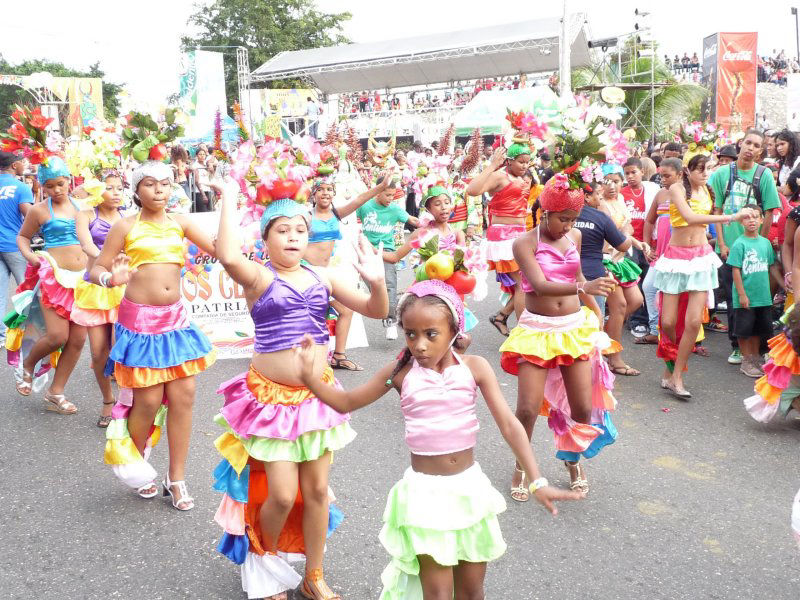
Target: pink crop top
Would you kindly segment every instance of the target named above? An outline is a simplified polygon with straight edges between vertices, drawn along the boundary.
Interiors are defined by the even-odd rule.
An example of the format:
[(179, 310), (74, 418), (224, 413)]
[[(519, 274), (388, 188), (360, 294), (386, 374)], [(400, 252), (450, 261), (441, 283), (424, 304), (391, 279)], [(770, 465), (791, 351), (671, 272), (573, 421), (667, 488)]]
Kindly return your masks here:
[[(580, 256), (572, 239), (567, 237), (571, 244), (564, 254), (548, 243), (542, 242), (538, 236), (539, 231), (537, 228), (537, 246), (534, 255), (546, 279), (552, 282), (563, 282), (568, 283), (575, 282), (580, 264)], [(521, 282), (523, 291), (527, 293), (533, 292), (533, 288), (523, 273), (521, 273)]]
[(477, 394), (477, 385), (469, 369), (458, 354), (453, 352), (457, 364), (450, 366), (441, 373), (419, 366), (415, 359), (401, 386), (401, 407), (405, 422), (405, 438), (410, 451), (419, 455), (442, 455), (473, 448), (476, 442), (479, 425), (476, 415), (475, 406)]

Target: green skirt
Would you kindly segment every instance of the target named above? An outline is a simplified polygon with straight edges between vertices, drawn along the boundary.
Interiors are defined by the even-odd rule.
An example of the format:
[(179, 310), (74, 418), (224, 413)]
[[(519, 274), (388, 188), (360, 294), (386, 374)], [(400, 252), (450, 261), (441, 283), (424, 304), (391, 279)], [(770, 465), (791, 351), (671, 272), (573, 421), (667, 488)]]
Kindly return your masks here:
[(403, 477), (390, 491), (383, 517), (384, 524), (379, 539), (390, 555), (391, 561), (382, 574), (382, 600), (422, 600), (422, 589), (419, 577), (418, 555), (429, 555), (441, 566), (455, 566), (461, 561), (481, 563), (495, 560), (505, 552), (506, 546), (501, 533), (497, 516), (506, 509), (505, 499), (492, 486), (478, 464), (475, 463), (464, 472), (450, 476), (438, 476), (419, 473), (408, 468)]
[(604, 259), (603, 264), (611, 276), (615, 279), (617, 283), (625, 287), (633, 284), (637, 282), (643, 270), (633, 261), (627, 256), (620, 261), (614, 262), (609, 259)]

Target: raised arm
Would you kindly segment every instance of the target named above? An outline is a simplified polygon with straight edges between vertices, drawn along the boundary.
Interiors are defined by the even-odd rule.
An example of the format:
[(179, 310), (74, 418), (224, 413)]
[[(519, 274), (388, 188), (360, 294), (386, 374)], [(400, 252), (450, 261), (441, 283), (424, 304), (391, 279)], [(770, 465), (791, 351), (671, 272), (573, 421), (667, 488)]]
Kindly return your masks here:
[(674, 183), (669, 187), (670, 198), (670, 202), (674, 205), (688, 225), (726, 224), (732, 221), (740, 221), (743, 217), (743, 210), (734, 215), (723, 215), (719, 214), (700, 215), (692, 211), (687, 201), (685, 188), (682, 183)]
[(505, 159), (505, 148), (499, 147), (494, 152), (487, 166), (482, 170), (480, 174), (474, 177), (466, 189), (466, 193), (473, 196), (478, 196), (486, 192), (490, 192), (497, 185), (498, 179), (503, 175), (496, 175), (497, 170), (503, 163)]
[(368, 285), (370, 289), (370, 295), (363, 294), (350, 282), (328, 272), (328, 278), (331, 284), (332, 296), (347, 307), (368, 317), (377, 319), (385, 317), (388, 312), (389, 306), (388, 295), (385, 282), (382, 255), (382, 243), (377, 250), (371, 246), (365, 237), (361, 236), (358, 244), (355, 248), (358, 260), (354, 265), (361, 277)]
[(384, 191), (391, 184), (394, 170), (390, 169), (381, 174), (382, 179), (380, 183), (360, 194), (343, 206), (336, 209), (341, 218), (348, 216), (369, 200)]
[(254, 289), (259, 285), (261, 277), (261, 270), (257, 264), (249, 260), (241, 252), (242, 243), (235, 211), (237, 195), (233, 185), (226, 185), (222, 196), (219, 227), (217, 235), (215, 253), (217, 258), (231, 278), (245, 288), (250, 290)]

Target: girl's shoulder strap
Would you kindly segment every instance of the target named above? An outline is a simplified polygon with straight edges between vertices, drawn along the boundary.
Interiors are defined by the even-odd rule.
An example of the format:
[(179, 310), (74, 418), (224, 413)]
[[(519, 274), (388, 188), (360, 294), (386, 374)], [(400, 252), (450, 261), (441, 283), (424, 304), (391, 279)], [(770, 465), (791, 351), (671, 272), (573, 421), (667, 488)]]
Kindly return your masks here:
[(50, 216), (53, 220), (55, 217), (54, 211), (52, 205), (52, 198), (48, 197), (47, 202), (47, 204), (49, 211)]

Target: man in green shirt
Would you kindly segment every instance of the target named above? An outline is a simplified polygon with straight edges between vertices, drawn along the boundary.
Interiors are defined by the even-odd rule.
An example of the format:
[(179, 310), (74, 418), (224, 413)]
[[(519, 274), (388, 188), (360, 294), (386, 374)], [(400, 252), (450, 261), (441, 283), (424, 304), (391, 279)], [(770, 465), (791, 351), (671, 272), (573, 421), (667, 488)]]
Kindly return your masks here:
[[(756, 129), (748, 129), (742, 141), (737, 160), (733, 163), (717, 168), (708, 180), (708, 185), (712, 188), (715, 198), (715, 214), (735, 214), (747, 204), (756, 203), (762, 208), (764, 218), (761, 228), (761, 235), (767, 237), (773, 218), (773, 211), (781, 206), (774, 180), (769, 172), (763, 173), (763, 167), (755, 162), (757, 157), (761, 154), (764, 141), (764, 134)], [(732, 268), (726, 263), (719, 270), (719, 280), (723, 300), (727, 303), (728, 333), (732, 348), (732, 352), (728, 359), (729, 364), (741, 364), (741, 356), (734, 333), (735, 329), (732, 292), (733, 288)], [(744, 232), (743, 226), (736, 221), (729, 224), (716, 226), (717, 252), (725, 263), (732, 245)], [(753, 187), (758, 172), (760, 176), (758, 190)], [(733, 168), (735, 176), (731, 185), (731, 174)]]
[[(394, 202), (395, 194), (398, 189), (398, 182), (393, 181), (386, 189), (357, 209), (356, 214), (361, 223), (363, 233), (370, 243), (377, 249), (382, 242), (384, 251), (395, 251), (394, 227), (398, 223), (409, 223), (414, 226), (418, 226), (419, 222), (417, 218), (409, 215), (403, 208)], [(389, 313), (383, 322), (386, 332), (386, 339), (393, 340), (397, 339), (398, 335), (396, 324), (397, 284), (396, 264), (384, 262), (385, 278), (389, 300)], [(382, 183), (382, 176), (377, 179), (377, 184)]]

